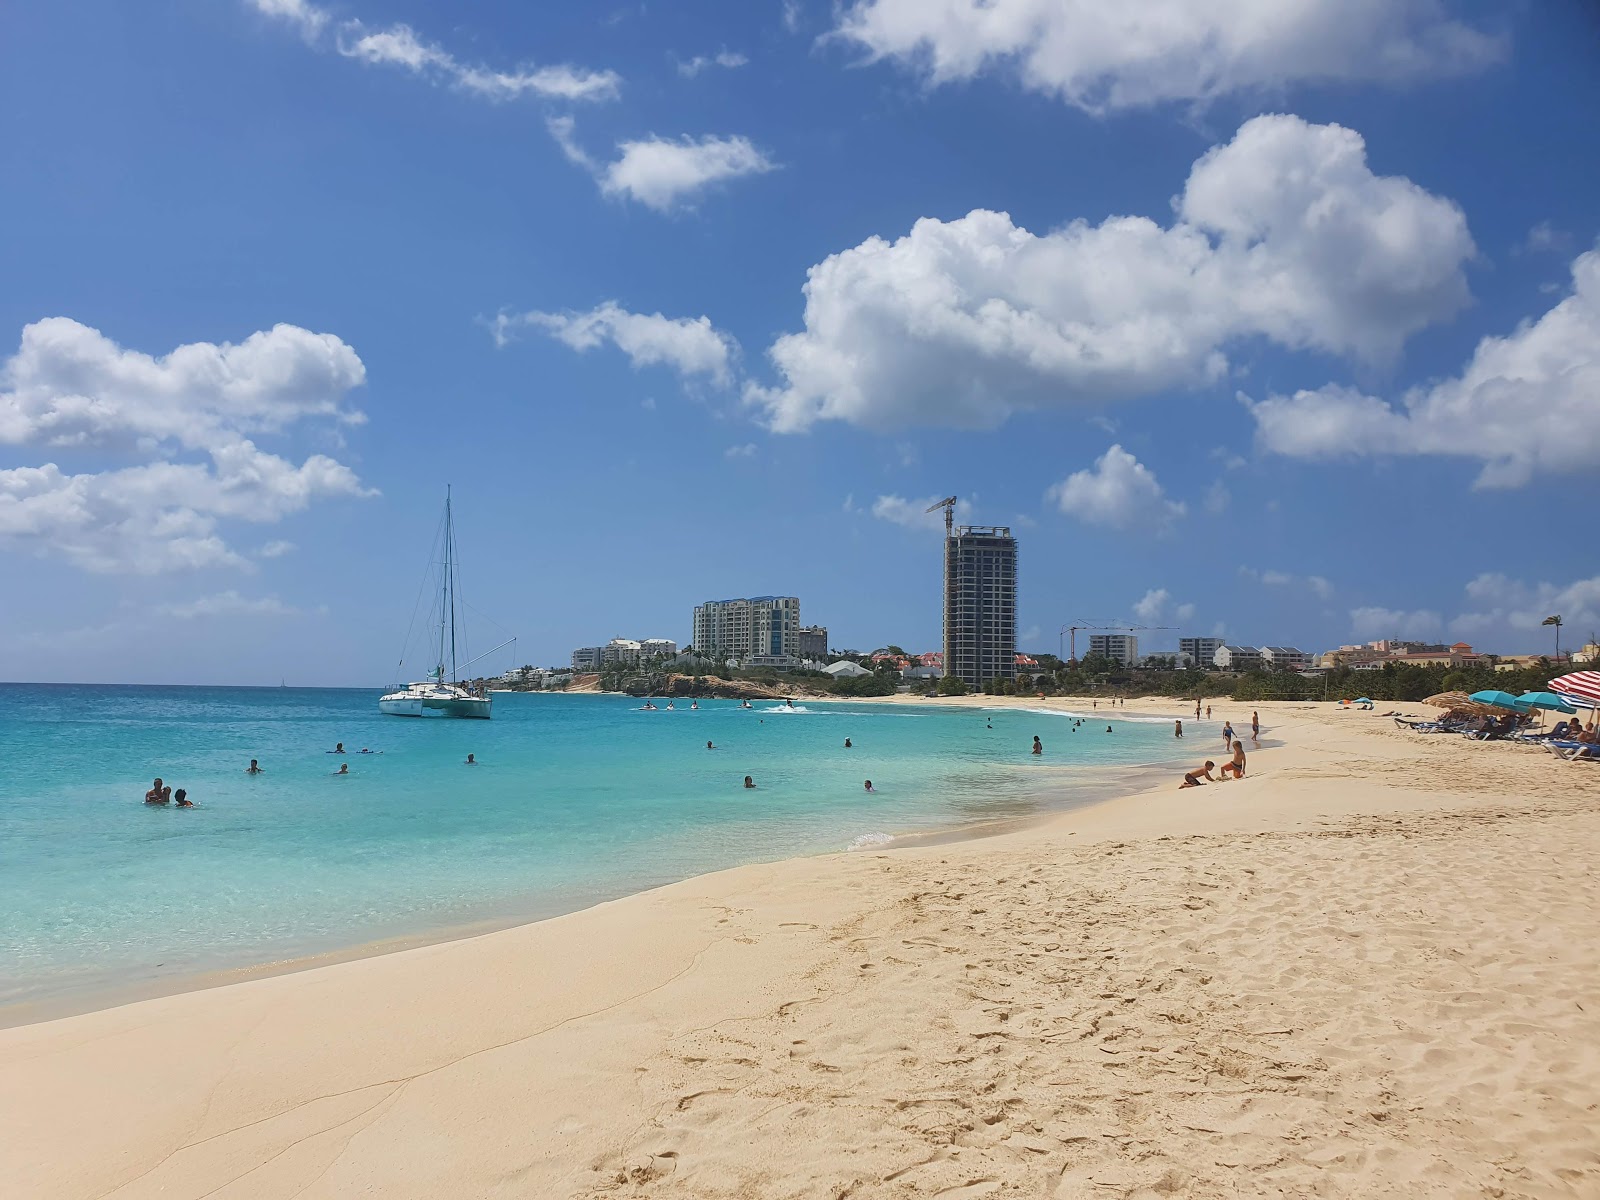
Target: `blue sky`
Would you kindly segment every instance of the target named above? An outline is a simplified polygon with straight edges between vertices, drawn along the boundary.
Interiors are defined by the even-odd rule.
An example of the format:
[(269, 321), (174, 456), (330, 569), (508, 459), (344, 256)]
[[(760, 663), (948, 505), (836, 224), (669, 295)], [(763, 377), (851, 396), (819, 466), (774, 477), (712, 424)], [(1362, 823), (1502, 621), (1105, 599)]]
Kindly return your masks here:
[(687, 636), (692, 605), (709, 597), (792, 592), (838, 646), (938, 645), (940, 556), (928, 500), (959, 494), (966, 521), (1011, 525), (1021, 538), (1021, 622), (1029, 649), (1055, 650), (1059, 626), (1083, 617), (1178, 627), (1144, 646), (1174, 645), (1179, 631), (1315, 649), (1378, 636), (1458, 637), (1503, 653), (1546, 648), (1542, 616), (1562, 612), (1569, 641), (1600, 626), (1593, 516), (1600, 498), (1600, 80), (1590, 6), (1310, 0), (1294, 10), (1237, 0), (1198, 16), (1178, 0), (889, 0), (587, 5), (381, 0), (74, 0), (7, 10), (0, 55), (0, 679), (380, 685), (391, 681), (446, 482), (454, 484), (469, 600), (519, 637), (517, 662), (551, 663), (609, 636)]

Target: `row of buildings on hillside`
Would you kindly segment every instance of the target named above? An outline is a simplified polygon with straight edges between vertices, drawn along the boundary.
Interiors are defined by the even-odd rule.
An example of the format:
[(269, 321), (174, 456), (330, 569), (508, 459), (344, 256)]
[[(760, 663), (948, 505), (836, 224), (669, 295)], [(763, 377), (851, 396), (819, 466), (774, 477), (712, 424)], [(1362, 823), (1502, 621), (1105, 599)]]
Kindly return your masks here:
[(604, 645), (578, 648), (572, 652), (571, 663), (574, 672), (591, 673), (615, 666), (634, 666), (657, 659), (670, 659), (678, 655), (678, 643), (671, 639), (642, 639), (614, 638)]

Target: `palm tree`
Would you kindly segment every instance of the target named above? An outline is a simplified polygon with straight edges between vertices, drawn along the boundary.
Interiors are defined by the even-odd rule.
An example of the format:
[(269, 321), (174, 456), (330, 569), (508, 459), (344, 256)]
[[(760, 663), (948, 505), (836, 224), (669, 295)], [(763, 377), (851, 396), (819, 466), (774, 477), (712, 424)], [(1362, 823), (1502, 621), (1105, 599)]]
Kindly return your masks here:
[(1562, 619), (1560, 615), (1553, 615), (1544, 619), (1541, 623), (1544, 626), (1555, 626), (1555, 658), (1560, 659), (1560, 650), (1559, 645), (1560, 629), (1562, 625)]

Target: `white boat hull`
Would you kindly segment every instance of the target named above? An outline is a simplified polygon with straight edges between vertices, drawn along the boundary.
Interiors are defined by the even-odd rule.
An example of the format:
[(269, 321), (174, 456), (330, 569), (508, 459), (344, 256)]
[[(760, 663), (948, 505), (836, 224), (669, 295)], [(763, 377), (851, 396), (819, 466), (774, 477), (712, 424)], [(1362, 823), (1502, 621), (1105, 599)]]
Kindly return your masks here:
[(447, 717), (473, 719), (490, 719), (492, 715), (492, 700), (488, 697), (473, 696), (458, 688), (448, 687), (441, 688), (424, 685), (380, 697), (379, 704), (382, 714), (415, 717)]

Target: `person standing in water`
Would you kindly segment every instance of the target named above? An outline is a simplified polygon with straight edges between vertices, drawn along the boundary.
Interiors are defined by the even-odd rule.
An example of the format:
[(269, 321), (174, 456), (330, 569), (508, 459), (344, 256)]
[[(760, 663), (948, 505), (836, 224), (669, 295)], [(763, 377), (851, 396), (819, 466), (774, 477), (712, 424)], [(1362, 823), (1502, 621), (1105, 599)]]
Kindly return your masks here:
[(844, 741), (844, 748), (853, 748), (853, 744), (851, 739), (847, 737)]
[(336, 772), (331, 773), (336, 776), (347, 776), (349, 773), (348, 763), (342, 763)]
[(466, 758), (464, 765), (478, 765), (474, 753), (469, 753)]
[(150, 804), (163, 803), (162, 798), (163, 782), (162, 778), (158, 777), (154, 780), (152, 788), (147, 791), (144, 796), (144, 802)]
[(1043, 751), (1041, 740), (1036, 734), (1033, 738), (1033, 743), (1031, 753), (1034, 755), (1042, 755)]
[(245, 773), (253, 775), (263, 773), (262, 768), (260, 768), (256, 759), (251, 759), (248, 767)]
[(1195, 708), (1194, 719), (1198, 721), (1201, 716), (1201, 702), (1197, 697)]
[(1183, 738), (1183, 732), (1181, 718), (1175, 721), (1175, 738)]
[(174, 794), (174, 799), (176, 806), (180, 808), (187, 807), (193, 807), (194, 803), (187, 799), (187, 793), (185, 789), (178, 789)]
[(751, 775), (746, 775), (744, 778), (743, 787), (746, 789), (755, 789), (756, 786)]
[(1226, 721), (1222, 733), (1225, 743), (1225, 748), (1232, 745), (1234, 738), (1234, 731), (1230, 721)]
[(876, 793), (871, 780), (867, 779), (865, 782), (864, 789), (866, 793)]

